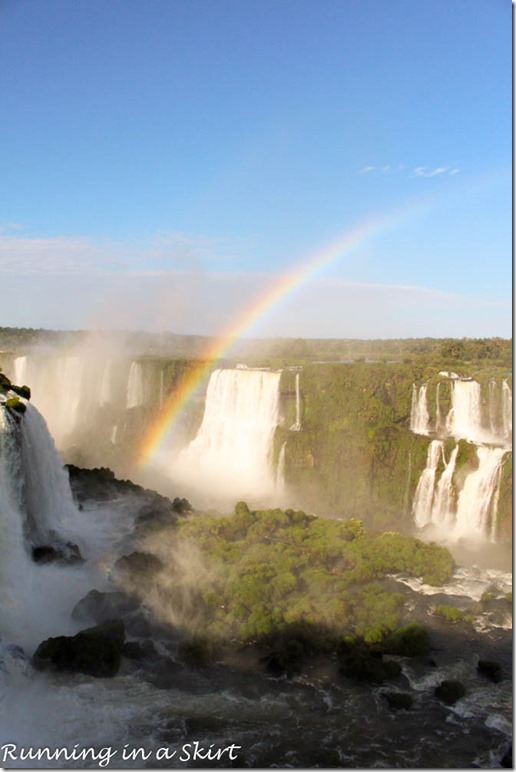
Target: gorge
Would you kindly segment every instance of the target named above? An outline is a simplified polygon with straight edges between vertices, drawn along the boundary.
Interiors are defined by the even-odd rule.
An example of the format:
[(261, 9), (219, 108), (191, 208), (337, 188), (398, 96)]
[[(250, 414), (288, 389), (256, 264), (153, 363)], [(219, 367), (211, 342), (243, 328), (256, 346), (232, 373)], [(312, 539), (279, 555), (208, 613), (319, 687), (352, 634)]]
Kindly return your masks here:
[[(2, 681), (4, 701), (2, 740), (18, 745), (74, 746), (111, 749), (115, 769), (125, 748), (178, 749), (196, 742), (219, 749), (234, 744), (242, 748), (241, 766), (460, 766), (465, 762), (488, 768), (504, 755), (510, 733), (510, 577), (503, 562), (511, 549), (511, 377), (493, 367), (456, 378), (439, 367), (401, 362), (336, 362), (251, 366), (232, 361), (214, 366), (173, 422), (159, 451), (142, 458), (137, 449), (149, 424), (159, 420), (167, 396), (189, 366), (189, 360), (30, 351), (3, 353), (0, 364), (12, 383), (32, 387), (31, 400), (6, 387), (0, 399), (0, 488), (2, 519)], [(34, 672), (29, 658), (49, 636), (72, 636), (96, 622), (103, 607), (113, 609), (124, 621), (126, 637), (120, 668), (111, 681), (82, 673)], [(417, 619), (429, 629), (432, 648), (413, 658), (381, 650), (387, 634)], [(376, 645), (376, 659), (392, 669), (392, 683), (365, 684), (350, 673)], [(173, 498), (187, 496), (197, 511), (184, 517), (180, 498), (172, 503), (131, 482), (117, 483), (106, 469), (93, 472), (91, 487), (85, 470), (62, 467), (62, 458), (80, 467), (105, 467)], [(485, 564), (452, 562), (433, 539), (453, 549), (470, 540)], [(467, 694), (449, 707), (432, 696), (442, 681), (464, 682)], [(333, 642), (337, 622), (364, 641), (355, 652), (348, 641)], [(479, 675), (477, 661), (497, 661), (502, 679), (490, 681)], [(281, 635), (266, 632), (277, 614), (283, 615)], [(34, 559), (41, 547), (54, 550), (46, 563)], [(226, 623), (240, 642), (236, 650), (224, 633)], [(125, 757), (122, 766), (138, 766), (137, 754)], [(409, 703), (401, 720), (394, 702)], [(159, 766), (172, 766), (163, 752)]]

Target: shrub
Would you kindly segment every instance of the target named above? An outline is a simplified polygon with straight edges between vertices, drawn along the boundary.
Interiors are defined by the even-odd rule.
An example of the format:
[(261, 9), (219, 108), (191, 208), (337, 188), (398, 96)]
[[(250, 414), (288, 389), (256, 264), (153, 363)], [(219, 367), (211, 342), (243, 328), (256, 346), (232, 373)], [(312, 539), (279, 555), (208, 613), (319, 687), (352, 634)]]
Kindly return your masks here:
[(399, 629), (387, 636), (383, 643), (384, 651), (389, 654), (404, 656), (414, 656), (427, 655), (430, 649), (430, 639), (427, 630), (421, 625), (417, 623), (412, 623)]
[(463, 620), (463, 612), (459, 609), (455, 607), (448, 605), (444, 604), (436, 606), (434, 610), (434, 614), (441, 617), (447, 621), (454, 623)]

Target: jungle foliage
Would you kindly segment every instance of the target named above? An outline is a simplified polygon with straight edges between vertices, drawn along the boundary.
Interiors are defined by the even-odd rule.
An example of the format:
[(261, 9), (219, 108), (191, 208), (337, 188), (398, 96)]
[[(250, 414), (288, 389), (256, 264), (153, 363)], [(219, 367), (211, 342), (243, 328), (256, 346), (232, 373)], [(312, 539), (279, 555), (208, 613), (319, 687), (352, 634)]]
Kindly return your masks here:
[(315, 517), (300, 510), (282, 509), (251, 511), (244, 502), (239, 502), (231, 516), (195, 515), (179, 523), (177, 537), (180, 550), (183, 540), (198, 547), (213, 579), (205, 590), (200, 589), (198, 600), (203, 609), (205, 634), (215, 639), (234, 639), (246, 642), (295, 631), (325, 631), (316, 646), (333, 645), (344, 636), (357, 636), (370, 645), (388, 639), (391, 652), (426, 648), (425, 635), (410, 627), (396, 637), (386, 638), (399, 628), (406, 613), (403, 593), (389, 591), (382, 581), (389, 574), (401, 573), (423, 578), (427, 583), (442, 584), (450, 578), (454, 562), (446, 549), (392, 532), (380, 534), (365, 529), (360, 519), (332, 520)]

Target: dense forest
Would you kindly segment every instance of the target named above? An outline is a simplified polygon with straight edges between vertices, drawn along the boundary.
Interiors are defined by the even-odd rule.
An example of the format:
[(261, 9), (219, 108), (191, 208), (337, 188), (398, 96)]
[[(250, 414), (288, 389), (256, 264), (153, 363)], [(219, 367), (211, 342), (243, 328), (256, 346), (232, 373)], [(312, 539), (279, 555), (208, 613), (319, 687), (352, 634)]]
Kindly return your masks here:
[[(283, 338), (274, 338), (241, 340), (232, 346), (228, 358), (245, 357), (249, 364), (283, 366), (287, 364), (370, 359), (414, 363), (431, 361), (442, 366), (457, 366), (461, 363), (492, 363), (502, 367), (512, 368), (512, 340), (500, 338), (460, 338), (354, 339), (323, 339)], [(156, 355), (166, 357), (200, 357), (213, 345), (214, 339), (208, 337), (188, 335), (178, 335), (171, 332), (155, 333), (136, 331), (62, 331), (27, 328), (0, 327), (0, 350), (23, 352), (35, 346), (46, 345), (75, 345), (87, 340), (111, 341), (114, 346), (118, 345), (134, 355)]]

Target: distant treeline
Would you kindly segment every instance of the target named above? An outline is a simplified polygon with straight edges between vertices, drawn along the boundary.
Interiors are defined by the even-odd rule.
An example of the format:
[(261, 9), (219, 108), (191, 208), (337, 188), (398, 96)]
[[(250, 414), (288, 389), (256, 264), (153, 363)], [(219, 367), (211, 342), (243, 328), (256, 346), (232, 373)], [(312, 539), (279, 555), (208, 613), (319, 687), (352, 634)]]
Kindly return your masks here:
[[(489, 362), (504, 367), (512, 368), (512, 339), (496, 338), (429, 338), (369, 339), (319, 339), (278, 337), (274, 338), (242, 340), (232, 347), (228, 356), (233, 362), (243, 358), (250, 364), (269, 364), (277, 366), (325, 361), (368, 360), (411, 362), (437, 362), (451, 366), (465, 362)], [(0, 327), (0, 350), (22, 352), (38, 345), (61, 346), (71, 346), (97, 338), (104, 343), (108, 340), (116, 347), (120, 346), (133, 356), (156, 355), (166, 357), (202, 358), (213, 342), (213, 338), (193, 335), (180, 335), (170, 332), (155, 333), (139, 331), (65, 331), (25, 328)]]

